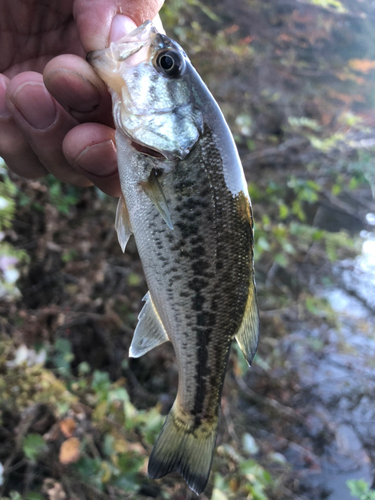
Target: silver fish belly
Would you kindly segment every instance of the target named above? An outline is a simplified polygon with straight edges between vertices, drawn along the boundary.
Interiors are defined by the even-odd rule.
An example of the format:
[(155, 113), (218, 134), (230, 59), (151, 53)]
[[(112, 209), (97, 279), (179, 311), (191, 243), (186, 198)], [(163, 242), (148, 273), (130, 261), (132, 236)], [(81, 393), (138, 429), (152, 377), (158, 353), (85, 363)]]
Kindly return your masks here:
[(112, 91), (120, 178), (123, 196), (120, 200), (115, 225), (123, 251), (129, 236), (133, 232), (149, 288), (130, 349), (130, 356), (138, 357), (169, 339), (172, 343), (176, 354), (179, 372), (178, 394), (155, 445), (149, 461), (149, 476), (158, 479), (175, 469), (181, 473), (192, 490), (199, 494), (205, 487), (209, 476), (218, 427), (221, 394), (231, 342), (236, 338), (249, 364), (255, 353), (258, 340), (258, 324), (253, 263), (253, 225), (250, 201), (242, 168), (233, 139), (218, 106), (179, 45), (158, 32), (148, 22), (108, 49), (90, 54), (89, 60)]

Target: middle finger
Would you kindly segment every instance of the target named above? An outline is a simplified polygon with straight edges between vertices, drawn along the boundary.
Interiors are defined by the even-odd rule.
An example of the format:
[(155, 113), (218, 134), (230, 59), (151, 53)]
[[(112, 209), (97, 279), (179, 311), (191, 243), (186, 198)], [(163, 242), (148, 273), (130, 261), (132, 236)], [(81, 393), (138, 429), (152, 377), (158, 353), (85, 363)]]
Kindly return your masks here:
[(46, 65), (43, 76), (46, 87), (52, 96), (80, 123), (89, 122), (96, 122), (113, 127), (111, 98), (106, 86), (93, 69), (84, 59), (74, 55), (62, 55), (54, 58)]

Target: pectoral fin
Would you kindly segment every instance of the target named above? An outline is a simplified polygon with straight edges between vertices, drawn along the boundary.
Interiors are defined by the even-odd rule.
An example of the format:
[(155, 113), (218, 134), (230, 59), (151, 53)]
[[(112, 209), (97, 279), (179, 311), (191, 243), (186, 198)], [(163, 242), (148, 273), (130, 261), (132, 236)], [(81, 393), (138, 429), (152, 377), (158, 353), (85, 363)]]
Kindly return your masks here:
[(127, 208), (126, 203), (123, 196), (121, 195), (118, 202), (116, 214), (115, 225), (115, 230), (116, 228), (119, 243), (123, 252), (125, 252), (126, 245), (132, 232)]
[(254, 284), (249, 291), (248, 298), (242, 323), (235, 337), (250, 367), (257, 348), (259, 335), (259, 316), (256, 301), (255, 288)]
[(156, 208), (170, 229), (173, 230), (173, 226), (170, 213), (164, 193), (160, 185), (154, 170), (152, 170), (151, 174), (146, 182), (142, 182), (141, 185), (144, 191)]
[(138, 317), (138, 323), (135, 330), (132, 342), (130, 347), (129, 354), (130, 357), (136, 358), (140, 357), (155, 347), (169, 340), (168, 336), (165, 330), (151, 297), (149, 291), (143, 299), (146, 302), (141, 311)]

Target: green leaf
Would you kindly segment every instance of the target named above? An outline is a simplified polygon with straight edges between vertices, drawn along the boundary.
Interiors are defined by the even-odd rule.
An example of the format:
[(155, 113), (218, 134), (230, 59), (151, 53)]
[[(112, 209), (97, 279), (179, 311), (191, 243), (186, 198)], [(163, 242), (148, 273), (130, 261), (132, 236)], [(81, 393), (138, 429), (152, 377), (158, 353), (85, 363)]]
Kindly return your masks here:
[(137, 286), (141, 283), (141, 279), (139, 275), (135, 273), (130, 273), (127, 280), (129, 285), (132, 286)]
[(108, 397), (108, 401), (110, 402), (118, 400), (119, 401), (129, 402), (130, 400), (129, 396), (125, 388), (120, 387), (110, 391)]
[(257, 471), (260, 466), (258, 464), (255, 460), (249, 459), (251, 460), (247, 460), (240, 463), (240, 467), (241, 471), (245, 474), (254, 474), (256, 470)]
[(358, 178), (352, 177), (349, 182), (348, 186), (350, 190), (353, 190), (357, 188), (361, 181)]
[(248, 190), (250, 197), (253, 202), (259, 201), (261, 198), (261, 193), (258, 186), (254, 183), (250, 182), (248, 185)]
[(26, 499), (27, 500), (44, 500), (44, 497), (38, 493), (32, 492), (31, 492), (27, 494)]
[(89, 373), (90, 371), (90, 365), (86, 362), (81, 362), (78, 366), (78, 371), (81, 376)]
[(289, 261), (288, 260), (284, 253), (277, 253), (274, 259), (276, 263), (282, 267), (287, 267)]
[(302, 206), (299, 200), (298, 201), (297, 199), (293, 201), (292, 206), (292, 211), (301, 221), (305, 221), (306, 217), (306, 216), (302, 208)]
[(139, 489), (139, 481), (137, 477), (138, 476), (133, 473), (131, 474), (126, 472), (122, 474), (119, 478), (114, 481), (114, 486), (128, 493), (134, 493), (138, 491)]
[(157, 408), (152, 408), (146, 415), (145, 419), (144, 436), (146, 440), (149, 444), (153, 444), (156, 438), (159, 434), (164, 423), (165, 417), (160, 414)]
[(212, 493), (211, 500), (228, 500), (228, 496), (218, 488), (214, 488)]
[(254, 151), (256, 147), (255, 143), (252, 139), (248, 139), (246, 142), (247, 147), (249, 151)]
[(312, 240), (315, 241), (320, 241), (324, 236), (326, 231), (319, 229), (316, 230), (315, 229), (312, 235)]
[(98, 488), (102, 490), (101, 471), (101, 462), (100, 458), (94, 458), (82, 457), (75, 465), (76, 471), (80, 474), (82, 478)]
[(21, 495), (18, 492), (12, 491), (10, 493), (10, 500), (23, 500)]
[(115, 437), (110, 434), (106, 434), (104, 438), (104, 444), (103, 449), (104, 453), (107, 457), (111, 457), (115, 452)]
[(62, 261), (65, 263), (67, 263), (74, 260), (78, 257), (78, 252), (74, 249), (70, 249), (69, 251), (65, 252), (62, 256)]
[(361, 479), (357, 480), (353, 479), (347, 481), (346, 484), (348, 487), (352, 496), (360, 499), (361, 500), (375, 500), (375, 491), (370, 489), (369, 484), (365, 480)]
[(92, 388), (101, 398), (102, 399), (107, 399), (111, 384), (108, 373), (97, 370), (95, 370), (93, 376), (92, 384)]
[(263, 250), (268, 251), (270, 248), (270, 246), (266, 239), (262, 236), (258, 238), (257, 242), (257, 246)]
[(279, 217), (282, 219), (286, 219), (289, 215), (289, 210), (288, 206), (282, 203), (279, 207)]
[(282, 243), (282, 247), (285, 252), (292, 255), (292, 254), (296, 254), (295, 249), (291, 243), (286, 240), (285, 239)]
[(128, 475), (139, 471), (143, 464), (144, 464), (145, 458), (139, 455), (134, 452), (126, 452), (128, 453), (123, 453), (119, 455), (118, 461), (118, 465), (119, 469)]
[(45, 450), (46, 444), (42, 436), (38, 434), (31, 433), (26, 436), (23, 441), (22, 446), (23, 451), (26, 457), (33, 462), (35, 462), (39, 455)]
[(59, 338), (55, 343), (55, 353), (52, 357), (52, 360), (58, 371), (62, 375), (67, 376), (71, 374), (71, 363), (74, 359), (74, 354), (72, 353), (72, 349), (70, 341), (64, 338)]
[(306, 117), (294, 117), (292, 116), (288, 118), (288, 121), (290, 125), (293, 129), (308, 128), (314, 131), (320, 131), (321, 127), (317, 121)]
[(307, 0), (311, 3), (320, 7), (327, 9), (333, 9), (340, 13), (344, 13), (348, 12), (347, 10), (342, 3), (338, 0)]
[(245, 433), (242, 438), (242, 443), (244, 451), (245, 451), (250, 455), (254, 455), (258, 453), (259, 451), (259, 447), (256, 442), (254, 438), (251, 434), (247, 433)]
[(262, 217), (262, 222), (265, 226), (270, 224), (271, 221), (269, 216), (265, 214)]
[(74, 186), (68, 185), (62, 183), (57, 179), (50, 174), (46, 179), (47, 184), (49, 189), (50, 202), (56, 207), (60, 214), (64, 215), (68, 215), (71, 207), (77, 204), (80, 198), (81, 194), (80, 189)]

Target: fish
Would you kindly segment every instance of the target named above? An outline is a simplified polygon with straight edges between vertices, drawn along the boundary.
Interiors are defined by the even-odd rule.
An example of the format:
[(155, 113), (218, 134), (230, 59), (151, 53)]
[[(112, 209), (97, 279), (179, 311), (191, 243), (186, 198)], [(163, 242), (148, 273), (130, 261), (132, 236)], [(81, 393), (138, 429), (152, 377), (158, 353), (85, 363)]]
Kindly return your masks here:
[(259, 317), (256, 299), (253, 246), (254, 241), (252, 208), (242, 165), (231, 133), (218, 105), (180, 45), (159, 31), (148, 21), (105, 49), (89, 53), (87, 59), (112, 93), (119, 173), (122, 195), (119, 199), (115, 224), (120, 245), (124, 252), (130, 235), (134, 236), (149, 290), (145, 297), (128, 355), (137, 358), (167, 341), (172, 342), (178, 365), (178, 389), (176, 398), (153, 448), (148, 465), (149, 478), (158, 479), (173, 471), (179, 471), (192, 491), (199, 494), (205, 489), (210, 473), (218, 430), (221, 394), (232, 340), (236, 339), (250, 366), (257, 348), (259, 333)]

